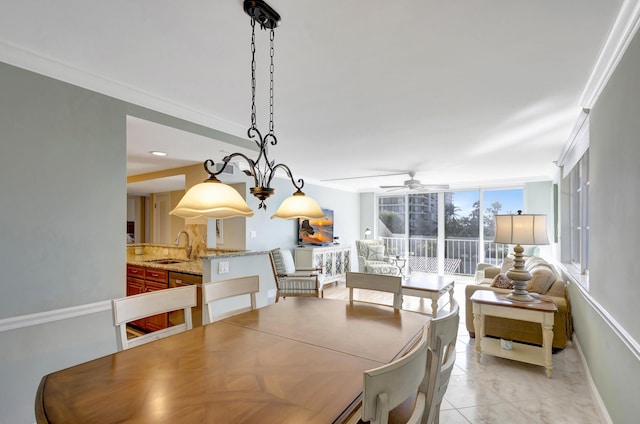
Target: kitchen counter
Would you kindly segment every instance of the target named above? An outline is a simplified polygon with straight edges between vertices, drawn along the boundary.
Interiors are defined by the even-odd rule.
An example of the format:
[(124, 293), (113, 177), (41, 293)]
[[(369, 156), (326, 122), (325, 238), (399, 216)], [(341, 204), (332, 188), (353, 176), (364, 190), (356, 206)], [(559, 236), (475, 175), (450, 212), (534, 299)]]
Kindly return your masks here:
[(173, 263), (169, 264), (163, 264), (152, 262), (158, 260), (162, 260), (169, 259), (166, 257), (162, 257), (147, 255), (136, 255), (133, 257), (127, 257), (127, 264), (129, 264), (172, 271), (202, 276), (202, 259), (196, 259), (189, 261), (185, 259), (178, 259), (180, 260), (184, 260), (184, 262)]
[[(220, 259), (257, 255), (263, 255), (268, 253), (268, 251), (241, 251), (235, 250), (213, 249), (207, 250), (204, 254), (199, 256), (192, 260), (187, 260), (185, 248), (183, 247), (149, 244), (129, 244), (127, 247), (127, 263), (129, 264), (178, 272), (203, 276), (203, 260)], [(166, 264), (153, 262), (171, 259), (181, 261), (181, 262)], [(135, 250), (143, 249), (141, 254), (135, 254)]]

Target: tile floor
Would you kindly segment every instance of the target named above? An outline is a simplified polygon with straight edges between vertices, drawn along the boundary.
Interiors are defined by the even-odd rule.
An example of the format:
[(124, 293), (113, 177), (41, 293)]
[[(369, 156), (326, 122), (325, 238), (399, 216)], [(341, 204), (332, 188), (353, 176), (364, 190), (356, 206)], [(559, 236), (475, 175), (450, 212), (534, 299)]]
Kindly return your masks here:
[[(456, 364), (441, 409), (440, 424), (503, 424), (507, 423), (546, 424), (606, 424), (605, 420), (601, 418), (592, 395), (586, 371), (575, 343), (570, 342), (565, 349), (553, 355), (553, 377), (548, 380), (542, 367), (485, 355), (477, 362), (475, 355), (475, 339), (470, 339), (464, 324), (464, 286), (472, 279), (457, 277), (453, 295), (460, 305), (461, 322), (458, 336)], [(422, 301), (417, 298), (404, 296), (403, 308), (431, 314), (430, 300)], [(325, 289), (325, 297), (348, 299), (348, 292), (343, 283)], [(372, 292), (358, 292), (353, 295), (357, 299), (391, 303), (392, 298)]]

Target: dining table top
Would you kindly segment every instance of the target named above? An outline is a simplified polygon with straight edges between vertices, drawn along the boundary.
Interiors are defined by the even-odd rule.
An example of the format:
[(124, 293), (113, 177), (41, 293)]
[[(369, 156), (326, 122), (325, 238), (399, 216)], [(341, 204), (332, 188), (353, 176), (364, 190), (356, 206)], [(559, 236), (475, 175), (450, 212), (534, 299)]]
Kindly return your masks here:
[(342, 422), (360, 404), (364, 371), (388, 363), (407, 352), (417, 340), (428, 316), (376, 304), (304, 297), (290, 297), (263, 308), (247, 312), (150, 343), (109, 355), (44, 376), (38, 389), (35, 408), (37, 423), (78, 422), (105, 423), (176, 423), (223, 423), (236, 422), (321, 423)]

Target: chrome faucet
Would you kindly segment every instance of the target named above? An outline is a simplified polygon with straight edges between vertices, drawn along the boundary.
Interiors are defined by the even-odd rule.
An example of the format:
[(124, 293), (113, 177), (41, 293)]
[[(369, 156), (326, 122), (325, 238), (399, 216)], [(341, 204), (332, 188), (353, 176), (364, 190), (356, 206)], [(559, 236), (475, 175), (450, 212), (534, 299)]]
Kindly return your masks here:
[(185, 231), (183, 230), (179, 232), (175, 241), (176, 246), (179, 245), (180, 236), (183, 234), (186, 236), (186, 243), (185, 247), (187, 256), (187, 259), (191, 259), (192, 247), (190, 243), (190, 239), (189, 234)]

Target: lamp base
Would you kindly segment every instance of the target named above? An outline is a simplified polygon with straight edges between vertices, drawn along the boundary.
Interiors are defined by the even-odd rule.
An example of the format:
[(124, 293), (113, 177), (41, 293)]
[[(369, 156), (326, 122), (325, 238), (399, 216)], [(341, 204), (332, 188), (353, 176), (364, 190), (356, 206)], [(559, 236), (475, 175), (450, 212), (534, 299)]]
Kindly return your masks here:
[(506, 274), (507, 278), (512, 279), (513, 287), (512, 292), (505, 297), (510, 300), (520, 302), (540, 302), (537, 298), (529, 294), (526, 288), (527, 283), (532, 277), (528, 270), (524, 268), (525, 261), (523, 257), (523, 247), (518, 243), (514, 248), (514, 266)]
[(527, 283), (526, 281), (513, 281), (514, 286), (510, 294), (507, 295), (506, 298), (512, 301), (521, 302), (535, 303), (540, 302), (539, 298), (535, 295), (530, 294), (525, 288)]

